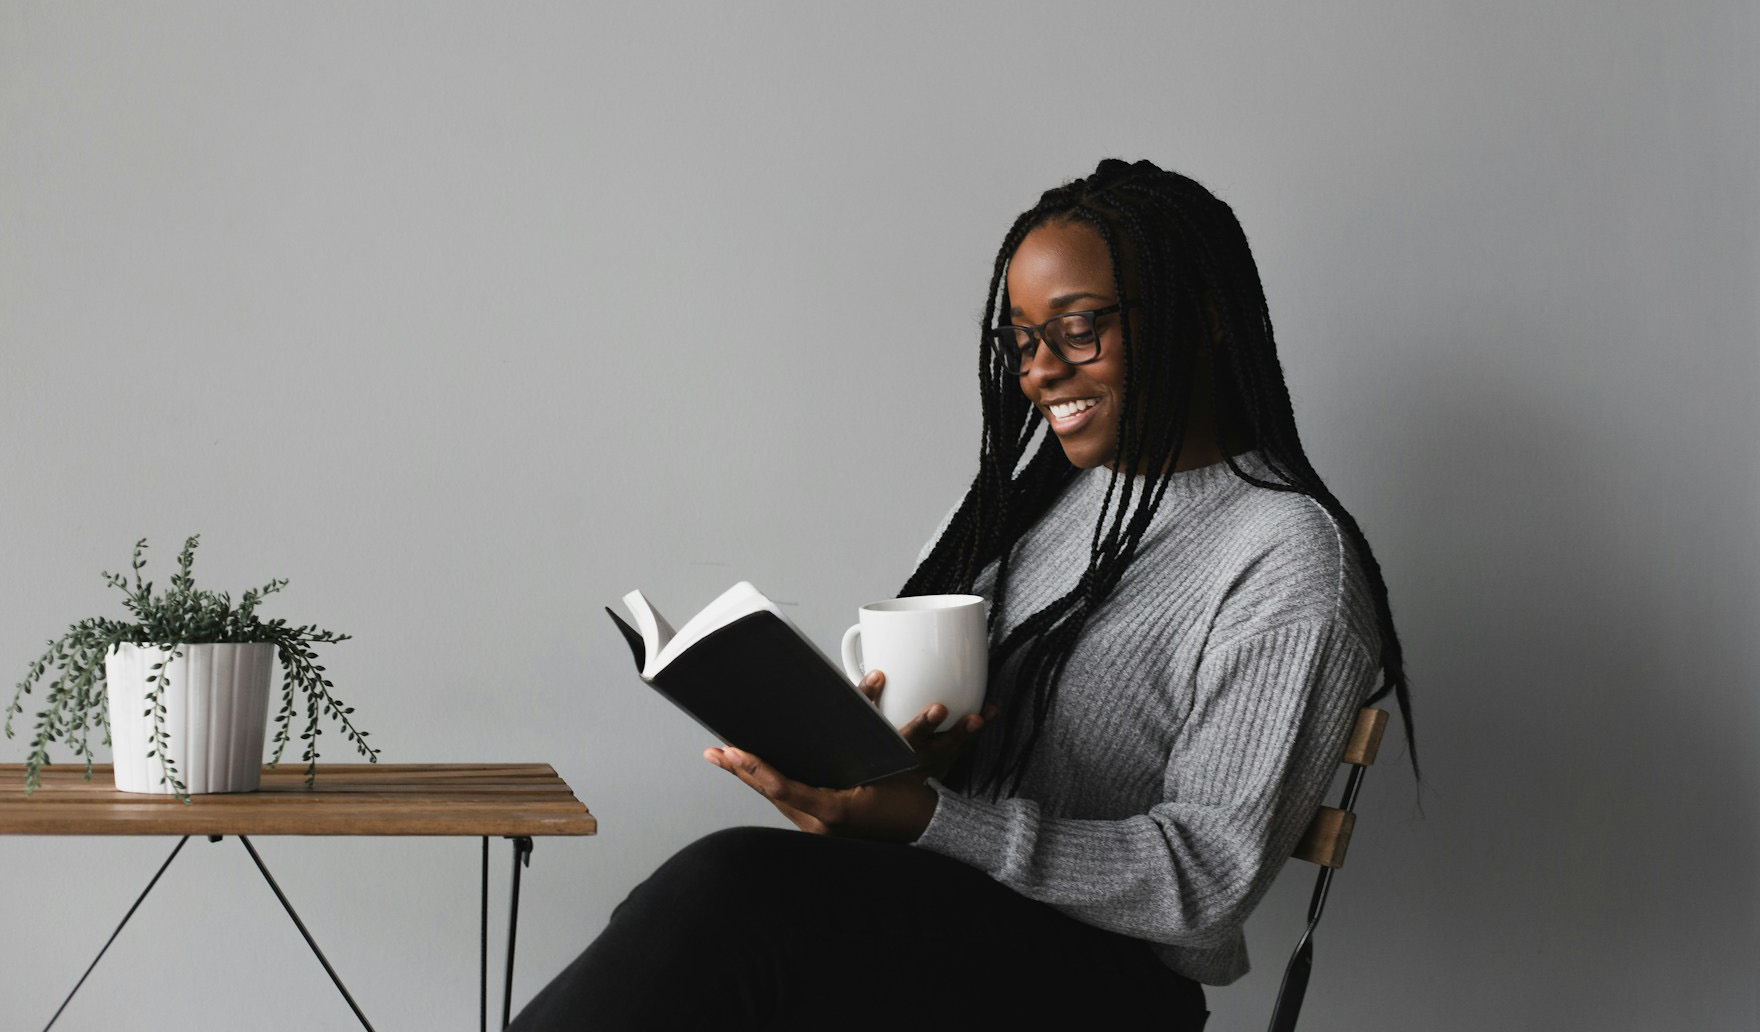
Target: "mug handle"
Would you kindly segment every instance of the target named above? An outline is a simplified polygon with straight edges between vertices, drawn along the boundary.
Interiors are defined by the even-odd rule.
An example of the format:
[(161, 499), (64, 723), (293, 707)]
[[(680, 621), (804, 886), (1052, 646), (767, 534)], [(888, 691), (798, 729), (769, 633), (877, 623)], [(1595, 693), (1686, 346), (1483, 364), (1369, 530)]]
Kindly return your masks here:
[(859, 649), (858, 643), (861, 633), (860, 623), (850, 627), (845, 633), (842, 639), (841, 649), (844, 671), (854, 685), (859, 685), (865, 675), (857, 656)]

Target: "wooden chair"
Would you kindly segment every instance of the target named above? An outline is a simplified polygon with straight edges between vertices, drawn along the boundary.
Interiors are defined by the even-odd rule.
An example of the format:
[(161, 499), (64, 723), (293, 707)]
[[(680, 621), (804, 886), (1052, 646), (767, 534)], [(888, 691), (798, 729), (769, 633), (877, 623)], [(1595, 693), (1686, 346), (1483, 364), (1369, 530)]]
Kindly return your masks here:
[(1322, 912), (1333, 873), (1342, 866), (1355, 823), (1354, 807), (1364, 772), (1374, 761), (1389, 716), (1385, 710), (1365, 707), (1359, 713), (1341, 762), (1352, 765), (1339, 807), (1321, 806), (1291, 856), (1321, 866), (1308, 911), (1308, 924), (1288, 964), (1270, 1021), (1269, 1032), (1294, 1032), (1311, 971), (1313, 934)]

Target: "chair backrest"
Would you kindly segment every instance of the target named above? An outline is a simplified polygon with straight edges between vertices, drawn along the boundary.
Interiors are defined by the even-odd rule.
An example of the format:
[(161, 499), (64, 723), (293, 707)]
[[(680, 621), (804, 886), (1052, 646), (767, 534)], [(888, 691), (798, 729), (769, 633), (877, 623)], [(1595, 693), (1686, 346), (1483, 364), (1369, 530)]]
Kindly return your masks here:
[(1375, 708), (1365, 708), (1360, 710), (1341, 762), (1354, 767), (1340, 807), (1321, 806), (1292, 853), (1292, 857), (1334, 869), (1342, 867), (1355, 822), (1355, 789), (1363, 769), (1373, 764), (1388, 720), (1387, 711)]
[(1272, 1014), (1269, 1032), (1293, 1032), (1311, 973), (1313, 934), (1321, 915), (1333, 873), (1342, 866), (1355, 825), (1354, 806), (1365, 769), (1374, 762), (1389, 716), (1385, 710), (1367, 707), (1360, 710), (1341, 762), (1352, 767), (1338, 807), (1321, 806), (1291, 856), (1321, 866), (1308, 914), (1308, 925), (1289, 962)]

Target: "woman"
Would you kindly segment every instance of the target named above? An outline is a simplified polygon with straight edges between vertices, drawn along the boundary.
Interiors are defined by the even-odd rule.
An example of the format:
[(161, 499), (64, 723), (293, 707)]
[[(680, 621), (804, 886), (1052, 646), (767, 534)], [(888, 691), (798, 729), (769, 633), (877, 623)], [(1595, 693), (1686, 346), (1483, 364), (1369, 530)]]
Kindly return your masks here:
[(995, 261), (980, 368), (985, 426), (979, 475), (928, 546), (902, 593), (975, 592), (991, 599), (991, 707), (938, 736), (945, 709), (933, 705), (905, 730), (925, 760), (918, 772), (839, 792), (790, 782), (757, 757), (728, 747), (705, 757), (751, 785), (808, 834), (741, 828), (707, 837), (675, 856), (618, 909), (604, 935), (531, 1004), (515, 1028), (674, 1027), (705, 1018), (736, 1027), (986, 1027), (1002, 1019), (1066, 1012), (1097, 1020), (1151, 1012), (1160, 1027), (1201, 1028), (1205, 1014), (1201, 983), (1228, 984), (1248, 967), (1241, 929), (1315, 810), (1361, 703), (1395, 692), (1411, 729), (1401, 655), (1379, 570), (1358, 526), (1314, 472), (1299, 443), (1256, 268), (1233, 212), (1193, 181), (1150, 164), (1104, 160), (1092, 175), (1047, 192), (1011, 229)]

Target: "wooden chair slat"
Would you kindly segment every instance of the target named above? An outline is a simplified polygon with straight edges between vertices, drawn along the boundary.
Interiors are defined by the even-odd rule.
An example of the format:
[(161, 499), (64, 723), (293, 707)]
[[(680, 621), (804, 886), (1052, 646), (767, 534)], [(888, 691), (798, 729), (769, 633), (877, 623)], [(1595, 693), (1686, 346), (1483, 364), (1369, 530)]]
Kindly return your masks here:
[(1342, 762), (1365, 767), (1374, 763), (1388, 719), (1387, 710), (1366, 708), (1360, 711), (1344, 753)]
[(1357, 816), (1353, 812), (1322, 806), (1292, 853), (1294, 858), (1336, 869), (1342, 866)]

